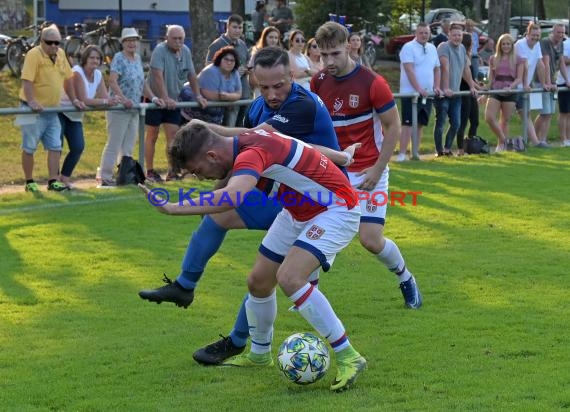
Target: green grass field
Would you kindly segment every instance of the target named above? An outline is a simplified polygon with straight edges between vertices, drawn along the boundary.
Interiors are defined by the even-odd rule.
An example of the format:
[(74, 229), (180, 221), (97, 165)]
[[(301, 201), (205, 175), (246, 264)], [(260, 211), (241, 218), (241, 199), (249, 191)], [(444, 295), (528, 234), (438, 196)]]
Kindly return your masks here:
[[(397, 242), (424, 295), (424, 306), (418, 311), (405, 310), (396, 280), (355, 241), (339, 255), (331, 272), (322, 276), (320, 285), (347, 328), (351, 341), (368, 360), (368, 368), (351, 391), (336, 395), (328, 391), (333, 372), (312, 386), (298, 387), (286, 382), (277, 369), (251, 370), (200, 367), (192, 359), (193, 351), (229, 332), (246, 289), (245, 281), (263, 232), (234, 231), (229, 234), (221, 250), (210, 263), (188, 311), (170, 304), (152, 305), (136, 296), (140, 289), (160, 286), (163, 271), (175, 279), (188, 238), (200, 220), (193, 217), (170, 217), (158, 214), (135, 187), (106, 191), (87, 189), (61, 193), (45, 192), (35, 198), (20, 190), (6, 191), (0, 195), (0, 409), (8, 411), (280, 411), (298, 409), (317, 411), (548, 411), (570, 408), (570, 355), (566, 347), (569, 338), (570, 322), (568, 246), (570, 242), (570, 193), (566, 188), (570, 169), (568, 148), (487, 155), (392, 164), (391, 185), (392, 191), (421, 191), (417, 205), (389, 207), (386, 235)], [(3, 137), (0, 141), (0, 185), (21, 184), (19, 161), (19, 132), (8, 117), (0, 117)], [(87, 126), (89, 147), (79, 165), (77, 176), (93, 177), (105, 138), (102, 114), (90, 114)], [(290, 304), (280, 292), (273, 353), (285, 336), (311, 328), (298, 314), (287, 311)], [(0, 72), (0, 95), (7, 106), (13, 106), (15, 83)], [(197, 187), (195, 180), (164, 185), (174, 194), (179, 187)], [(46, 177), (43, 155), (36, 166), (37, 175)], [(421, 149), (426, 153), (433, 150), (429, 132)]]
[[(8, 194), (0, 198), (0, 242), (2, 275), (0, 281), (0, 405), (8, 411), (207, 410), (348, 410), (393, 411), (504, 410), (547, 411), (570, 407), (568, 387), (570, 356), (566, 348), (570, 320), (568, 261), (570, 193), (564, 189), (570, 169), (567, 153), (563, 149), (397, 164), (392, 167), (391, 190), (422, 191), (417, 206), (391, 206), (385, 233), (398, 243), (424, 294), (424, 305), (418, 312), (404, 309), (396, 280), (355, 242), (339, 255), (331, 272), (322, 276), (321, 286), (345, 324), (352, 341), (369, 361), (369, 367), (352, 391), (336, 395), (327, 390), (333, 375), (314, 385), (300, 388), (286, 382), (275, 367), (259, 371), (200, 367), (190, 357), (197, 348), (228, 332), (246, 288), (244, 280), (254, 259), (262, 232), (233, 231), (209, 266), (190, 309), (146, 303), (137, 297), (139, 289), (159, 286), (163, 271), (175, 278), (188, 237), (200, 219), (189, 217), (169, 217), (157, 213), (135, 187), (112, 191), (80, 190), (64, 194), (44, 192), (42, 199), (32, 199), (24, 192)], [(287, 335), (310, 328), (299, 315), (287, 311), (289, 303), (280, 292), (274, 350)], [(183, 181), (185, 187), (196, 186), (194, 181)], [(168, 185), (173, 194), (178, 186)]]

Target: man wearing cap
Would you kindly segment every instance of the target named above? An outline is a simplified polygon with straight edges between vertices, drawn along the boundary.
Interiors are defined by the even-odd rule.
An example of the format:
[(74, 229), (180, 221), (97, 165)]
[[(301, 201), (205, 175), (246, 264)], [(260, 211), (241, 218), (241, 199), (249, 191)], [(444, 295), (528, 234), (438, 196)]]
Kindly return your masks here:
[(57, 191), (67, 190), (67, 186), (57, 180), (59, 173), (59, 162), (62, 150), (61, 125), (57, 113), (53, 112), (47, 113), (43, 112), (44, 108), (49, 107), (59, 106), (62, 89), (64, 89), (75, 107), (81, 109), (85, 108), (84, 104), (76, 98), (72, 82), (73, 73), (64, 52), (59, 46), (61, 42), (61, 36), (56, 25), (52, 25), (42, 30), (40, 44), (26, 54), (21, 76), (22, 86), (19, 95), (21, 102), (21, 107), (31, 109), (38, 114), (34, 116), (22, 116), (18, 119), (22, 132), (22, 165), (26, 181), (25, 190), (31, 192), (39, 192), (39, 187), (33, 178), (34, 160), (34, 154), (40, 141), (48, 152), (48, 169), (49, 175), (48, 190)]
[[(151, 55), (150, 72), (148, 79), (151, 93), (150, 98), (155, 101), (155, 97), (164, 101), (166, 108), (155, 110), (149, 110), (146, 115), (145, 161), (147, 168), (147, 179), (152, 182), (162, 181), (161, 177), (154, 169), (154, 159), (155, 145), (158, 138), (160, 125), (163, 124), (167, 142), (166, 147), (167, 151), (181, 123), (180, 110), (176, 108), (177, 99), (184, 83), (188, 81), (197, 101), (203, 109), (207, 106), (207, 101), (201, 94), (190, 50), (184, 43), (185, 35), (184, 29), (178, 25), (170, 25), (167, 30), (166, 41), (156, 46)], [(165, 180), (177, 180), (180, 178), (170, 166)]]

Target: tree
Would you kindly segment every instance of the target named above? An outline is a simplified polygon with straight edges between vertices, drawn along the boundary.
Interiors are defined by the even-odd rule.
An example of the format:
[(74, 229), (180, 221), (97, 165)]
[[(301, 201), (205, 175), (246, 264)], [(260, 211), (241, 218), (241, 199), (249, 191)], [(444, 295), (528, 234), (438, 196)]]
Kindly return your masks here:
[(501, 34), (509, 32), (509, 22), (511, 14), (511, 0), (489, 0), (489, 11), (488, 9), (489, 16), (495, 16), (491, 19), (489, 19), (488, 32), (489, 36), (494, 39), (497, 40)]
[(207, 53), (207, 49), (209, 45), (217, 36), (217, 32), (214, 19), (213, 8), (213, 2), (210, 0), (189, 0), (189, 7), (191, 27), (191, 35), (193, 60), (197, 73), (201, 70), (205, 64)]
[(245, 17), (245, 4), (244, 0), (231, 0), (231, 8), (232, 14), (237, 14), (243, 17)]

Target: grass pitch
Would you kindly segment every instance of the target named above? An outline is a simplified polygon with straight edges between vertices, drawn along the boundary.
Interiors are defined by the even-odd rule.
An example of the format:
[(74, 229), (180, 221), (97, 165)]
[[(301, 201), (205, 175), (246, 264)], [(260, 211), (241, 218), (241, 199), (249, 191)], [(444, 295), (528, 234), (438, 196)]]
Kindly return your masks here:
[[(391, 190), (422, 192), (417, 205), (389, 207), (386, 234), (397, 242), (424, 295), (424, 306), (418, 311), (405, 310), (396, 280), (355, 241), (338, 256), (332, 271), (321, 276), (321, 287), (347, 328), (348, 336), (370, 365), (352, 390), (338, 395), (328, 390), (335, 368), (319, 383), (301, 388), (285, 381), (276, 367), (257, 370), (200, 367), (191, 358), (192, 351), (230, 331), (238, 307), (246, 291), (245, 280), (263, 232), (232, 231), (208, 267), (191, 307), (186, 311), (171, 304), (151, 304), (138, 298), (139, 289), (159, 286), (163, 271), (175, 278), (188, 238), (200, 218), (163, 216), (155, 211), (135, 187), (112, 191), (82, 190), (65, 193), (44, 193), (41, 199), (22, 192), (0, 196), (0, 406), (7, 411), (92, 411), (125, 410), (149, 411), (228, 410), (277, 411), (296, 409), (316, 410), (400, 411), (499, 410), (547, 411), (570, 408), (568, 389), (570, 356), (566, 348), (570, 327), (568, 246), (570, 242), (570, 194), (566, 188), (570, 169), (567, 148), (415, 162), (392, 165)], [(292, 333), (311, 329), (298, 314), (286, 311), (290, 304), (280, 292), (273, 354), (281, 341)], [(167, 186), (173, 194), (178, 187), (195, 187), (197, 182), (185, 181)]]

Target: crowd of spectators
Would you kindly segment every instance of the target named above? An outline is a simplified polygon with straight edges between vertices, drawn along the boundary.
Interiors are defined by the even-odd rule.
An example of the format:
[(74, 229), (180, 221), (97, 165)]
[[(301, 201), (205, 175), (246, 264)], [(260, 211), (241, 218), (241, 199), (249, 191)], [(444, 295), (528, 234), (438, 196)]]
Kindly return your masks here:
[[(79, 64), (67, 72), (67, 60), (56, 47), (62, 39), (53, 27), (44, 31), (37, 53), (28, 53), (23, 71), (21, 99), (23, 104), (37, 112), (36, 123), (20, 117), (23, 137), (22, 163), (26, 178), (26, 191), (40, 190), (32, 177), (34, 151), (41, 140), (48, 151), (49, 190), (66, 190), (74, 187), (71, 177), (85, 147), (81, 112), (60, 113), (56, 124), (51, 116), (41, 113), (43, 107), (59, 96), (55, 105), (67, 105), (82, 109), (89, 106), (114, 106), (121, 103), (127, 110), (140, 101), (153, 102), (159, 108), (147, 111), (145, 121), (145, 154), (146, 178), (154, 182), (182, 179), (179, 171), (169, 165), (164, 178), (154, 167), (154, 155), (161, 125), (166, 137), (166, 151), (180, 126), (194, 118), (230, 127), (242, 125), (248, 109), (246, 105), (208, 107), (213, 102), (232, 102), (259, 96), (258, 84), (252, 69), (255, 56), (260, 50), (269, 46), (288, 49), (292, 80), (308, 90), (313, 76), (324, 68), (317, 42), (295, 27), (293, 13), (282, 0), (278, 0), (276, 6), (268, 13), (266, 2), (258, 0), (252, 18), (256, 44), (250, 50), (243, 39), (244, 17), (233, 13), (228, 19), (225, 31), (209, 45), (204, 69), (196, 73), (191, 50), (184, 44), (185, 32), (182, 26), (169, 25), (165, 40), (152, 51), (149, 73), (145, 77), (138, 49), (140, 37), (135, 28), (123, 28), (121, 39), (122, 49), (112, 60), (107, 85), (99, 68), (103, 53), (96, 47), (87, 48)], [(434, 141), (436, 157), (464, 154), (463, 139), (477, 137), (479, 122), (479, 106), (484, 108), (484, 117), (496, 139), (496, 153), (506, 150), (510, 121), (516, 110), (523, 116), (523, 95), (512, 91), (540, 86), (545, 92), (533, 97), (526, 110), (541, 110), (534, 121), (527, 122), (528, 141), (537, 148), (549, 147), (546, 137), (558, 102), (560, 115), (558, 125), (562, 146), (570, 146), (570, 92), (561, 92), (556, 102), (556, 88), (570, 86), (570, 46), (565, 41), (565, 26), (557, 23), (549, 36), (541, 40), (541, 26), (531, 22), (524, 37), (515, 42), (509, 34), (500, 35), (497, 43), (490, 37), (481, 45), (475, 22), (469, 19), (463, 23), (442, 20), (440, 33), (431, 40), (430, 27), (422, 22), (417, 26), (414, 39), (404, 45), (400, 53), (400, 92), (404, 94), (417, 93), (417, 119), (413, 119), (413, 98), (401, 98), (401, 124), (400, 147), (396, 161), (420, 158), (417, 144), (408, 158), (408, 149), (413, 132), (412, 124), (416, 121), (419, 142), (435, 106)], [(114, 187), (113, 169), (123, 155), (132, 156), (138, 133), (137, 111), (131, 110), (106, 112), (108, 139), (101, 157), (100, 187)], [(348, 40), (349, 57), (360, 66), (373, 69), (363, 54), (363, 40), (358, 33), (351, 33)], [(61, 68), (57, 75), (44, 69), (39, 59), (48, 59)], [(197, 101), (199, 108), (176, 109), (177, 101)], [(488, 67), (488, 84), (482, 84), (478, 78), (480, 65)], [(69, 150), (60, 169), (59, 161), (65, 140)], [(481, 97), (480, 93), (487, 89), (505, 91)], [(50, 100), (43, 91), (49, 81)], [(470, 94), (457, 95), (460, 90)]]

